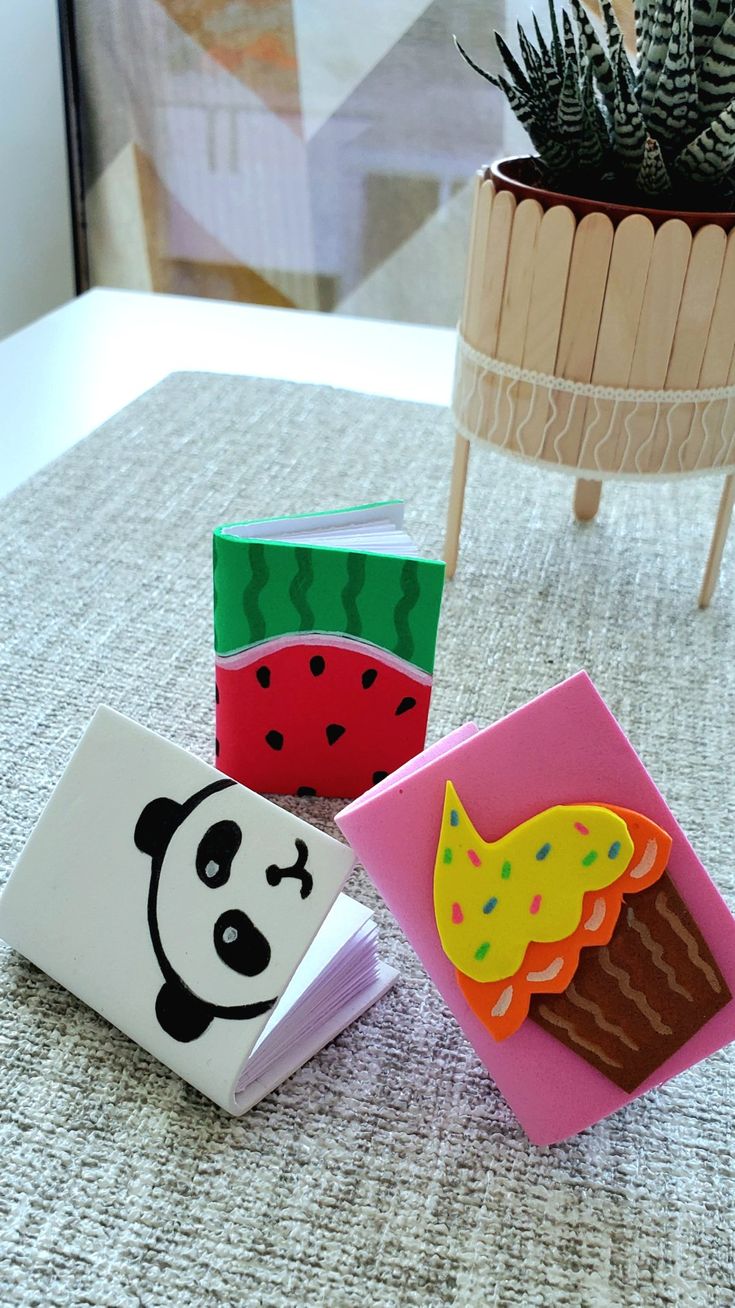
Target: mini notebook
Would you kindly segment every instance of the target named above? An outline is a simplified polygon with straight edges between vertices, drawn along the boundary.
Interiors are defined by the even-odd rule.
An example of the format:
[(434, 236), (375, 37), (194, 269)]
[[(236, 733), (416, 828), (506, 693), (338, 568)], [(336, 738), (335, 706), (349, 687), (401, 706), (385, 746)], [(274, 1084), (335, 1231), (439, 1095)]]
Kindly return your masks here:
[(576, 1133), (735, 1039), (735, 921), (642, 764), (586, 674), (580, 673), (485, 731), (468, 723), (341, 812), (336, 819), (478, 1054), (535, 1144), (551, 1144)]
[(213, 1101), (233, 1114), (242, 1114), (354, 1020), (389, 988), (397, 974), (378, 960), (372, 914), (340, 891), (354, 864), (350, 849), (107, 707), (97, 711), (51, 797), (0, 899), (0, 936)]
[(260, 792), (351, 798), (362, 793), (424, 748), (445, 563), (422, 558), (403, 525), (404, 505), (396, 501), (330, 512), (233, 524), (215, 528), (213, 544), (216, 681), (216, 762), (222, 771)]

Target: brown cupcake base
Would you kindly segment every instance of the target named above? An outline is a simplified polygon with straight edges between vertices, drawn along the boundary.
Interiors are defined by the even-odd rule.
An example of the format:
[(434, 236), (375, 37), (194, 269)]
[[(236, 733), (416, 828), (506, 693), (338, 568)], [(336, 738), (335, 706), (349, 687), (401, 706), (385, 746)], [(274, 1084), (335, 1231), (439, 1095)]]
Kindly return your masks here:
[(628, 1093), (632, 1092), (712, 1018), (732, 998), (727, 985), (692, 916), (666, 873), (645, 891), (625, 897), (612, 939), (606, 947), (583, 949), (575, 976), (565, 991), (558, 995), (536, 995), (531, 1003), (530, 1018)]

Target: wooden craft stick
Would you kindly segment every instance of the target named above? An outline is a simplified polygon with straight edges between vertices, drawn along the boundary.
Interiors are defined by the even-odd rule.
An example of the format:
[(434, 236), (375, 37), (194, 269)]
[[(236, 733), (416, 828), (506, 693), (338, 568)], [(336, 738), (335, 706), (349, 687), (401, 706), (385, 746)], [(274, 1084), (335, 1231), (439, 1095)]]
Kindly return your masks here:
[[(680, 219), (670, 219), (659, 228), (655, 235), (630, 374), (631, 388), (660, 390), (665, 383), (692, 243), (692, 235), (687, 225)], [(626, 418), (618, 435), (615, 464), (621, 471), (636, 473), (647, 470), (647, 445), (653, 440), (657, 411), (657, 404), (637, 404)]]
[(463, 311), (461, 320), (463, 335), (474, 348), (481, 348), (478, 336), (478, 329), (484, 292), (484, 281), (486, 242), (495, 191), (492, 181), (485, 181), (479, 173), (476, 178), (470, 232), (470, 241), (466, 275)]
[(465, 331), (468, 317), (470, 298), (472, 293), (474, 265), (476, 261), (475, 253), (476, 247), (476, 234), (480, 196), (484, 175), (483, 170), (478, 170), (475, 174), (472, 187), (472, 197), (468, 243), (468, 254), (465, 272), (465, 278), (460, 325), (461, 329)]
[[(549, 374), (554, 372), (576, 225), (574, 216), (568, 206), (554, 205), (543, 214), (536, 244), (530, 305), (521, 362), (526, 369)], [(538, 453), (548, 412), (549, 392), (545, 387), (534, 387), (527, 383), (519, 383), (515, 391), (515, 418), (507, 447), (534, 458)]]
[[(522, 364), (531, 299), (535, 254), (543, 216), (543, 209), (539, 202), (529, 199), (521, 202), (516, 209), (512, 228), (500, 317), (496, 354), (501, 361), (518, 365)], [(499, 388), (498, 424), (494, 439), (497, 444), (510, 448), (515, 424), (515, 402), (519, 383), (511, 379), (498, 378)]]
[[(666, 389), (681, 390), (697, 388), (715, 305), (726, 248), (726, 234), (719, 225), (711, 224), (698, 229), (693, 239), (665, 382)], [(679, 404), (673, 407), (667, 405), (657, 421), (653, 440), (648, 449), (647, 470), (653, 472), (679, 471), (679, 451), (689, 435), (695, 412), (694, 404)]]
[(478, 348), (486, 355), (495, 357), (497, 348), (499, 328), (507, 271), (510, 244), (516, 207), (515, 197), (509, 191), (500, 191), (495, 197), (486, 235), (483, 262), (481, 301), (478, 322)]
[[(556, 361), (555, 372), (562, 377), (581, 382), (589, 382), (593, 366), (613, 240), (613, 227), (609, 217), (600, 213), (593, 213), (584, 217), (577, 226), (571, 258)], [(575, 467), (581, 438), (585, 401), (564, 392), (554, 392), (552, 417), (545, 431), (542, 456), (552, 462)]]
[[(491, 357), (496, 356), (511, 237), (516, 209), (515, 197), (509, 192), (502, 191), (493, 196), (492, 203), (482, 210), (488, 214), (484, 228), (478, 227), (477, 238), (478, 250), (477, 300), (473, 305), (468, 341), (482, 353)], [(481, 438), (498, 439), (494, 429), (499, 398), (499, 378), (493, 374), (485, 374), (470, 390), (466, 425)], [(485, 187), (493, 183), (484, 183), (482, 189), (483, 196)]]
[(722, 557), (735, 501), (735, 474), (729, 474), (725, 479), (717, 517), (699, 597), (699, 608), (708, 607), (718, 579)]
[[(705, 389), (726, 385), (731, 375), (731, 364), (735, 351), (735, 228), (728, 236), (716, 300), (700, 370), (699, 387)], [(722, 423), (733, 411), (733, 407), (722, 400), (708, 405), (697, 406), (687, 441), (680, 449), (680, 466), (683, 471), (710, 466), (722, 447)]]
[[(634, 214), (624, 219), (615, 230), (591, 380), (597, 385), (623, 387), (628, 386), (655, 232), (650, 221), (642, 215)], [(621, 405), (607, 400), (588, 400), (584, 412), (580, 465), (592, 469), (614, 471), (606, 456), (614, 452)], [(575, 508), (578, 517), (583, 515)]]
[(459, 434), (456, 433), (450, 489), (444, 551), (447, 578), (452, 578), (455, 573), (458, 559), (460, 535), (470, 448), (470, 442)]

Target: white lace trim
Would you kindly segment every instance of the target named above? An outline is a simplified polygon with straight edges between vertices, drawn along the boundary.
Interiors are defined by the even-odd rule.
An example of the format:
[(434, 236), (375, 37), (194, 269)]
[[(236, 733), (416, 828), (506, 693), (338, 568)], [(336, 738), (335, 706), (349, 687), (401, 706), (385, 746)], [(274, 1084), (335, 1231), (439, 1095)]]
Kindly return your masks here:
[(640, 479), (727, 473), (735, 468), (735, 385), (688, 390), (627, 388), (581, 383), (504, 362), (475, 350), (459, 333), (452, 409), (458, 432), (468, 440), (483, 443), (523, 460), (552, 467), (594, 480), (612, 477)]

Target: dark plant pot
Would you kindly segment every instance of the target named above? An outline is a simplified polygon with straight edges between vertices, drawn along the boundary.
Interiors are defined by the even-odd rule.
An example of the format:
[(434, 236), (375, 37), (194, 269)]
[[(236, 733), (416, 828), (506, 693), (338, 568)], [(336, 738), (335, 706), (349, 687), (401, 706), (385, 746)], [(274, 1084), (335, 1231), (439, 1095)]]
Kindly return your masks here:
[(566, 194), (549, 190), (540, 183), (538, 165), (534, 156), (514, 156), (490, 164), (486, 175), (491, 176), (497, 190), (511, 191), (518, 201), (529, 198), (535, 199), (546, 209), (559, 203), (568, 206), (578, 219), (594, 212), (604, 212), (616, 225), (629, 215), (637, 213), (645, 215), (656, 228), (671, 218), (678, 218), (685, 222), (693, 232), (708, 224), (716, 223), (729, 232), (735, 225), (735, 212), (700, 211), (670, 208), (665, 210), (644, 206), (619, 204), (603, 198), (590, 198)]

